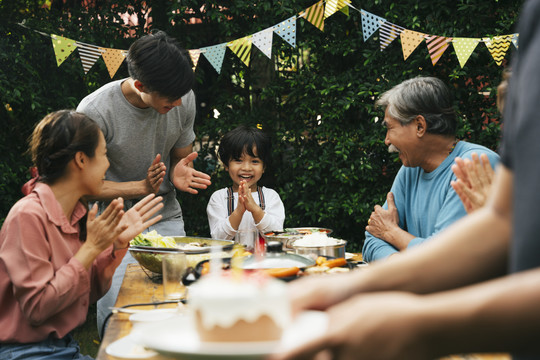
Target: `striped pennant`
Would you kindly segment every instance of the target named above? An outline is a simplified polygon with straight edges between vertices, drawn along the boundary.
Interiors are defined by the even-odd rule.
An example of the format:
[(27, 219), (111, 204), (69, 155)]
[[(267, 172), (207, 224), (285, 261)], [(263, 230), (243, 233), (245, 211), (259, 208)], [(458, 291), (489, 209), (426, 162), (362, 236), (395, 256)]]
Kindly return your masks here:
[(322, 0), (317, 3), (313, 5), (305, 10), (299, 13), (298, 17), (304, 17), (308, 21), (319, 29), (319, 30), (324, 31), (324, 0)]
[(425, 34), (406, 29), (400, 34), (404, 59), (405, 61), (410, 55), (418, 46), (425, 38)]
[(52, 42), (53, 48), (56, 56), (57, 66), (60, 66), (67, 58), (76, 48), (76, 41), (68, 38), (53, 34), (50, 35)]
[(197, 66), (198, 62), (201, 53), (200, 49), (195, 49), (191, 50), (188, 50), (193, 66), (192, 67), (192, 68), (194, 72)]
[(426, 44), (434, 67), (444, 52), (449, 46), (449, 43), (453, 40), (450, 38), (443, 37), (432, 35), (428, 35), (426, 38)]
[(326, 3), (324, 17), (325, 19), (329, 17), (335, 13), (337, 11), (348, 5), (352, 1), (348, 0), (327, 0)]
[(384, 18), (377, 16), (362, 9), (361, 12), (362, 29), (364, 41), (367, 41), (375, 31), (379, 29), (386, 20)]
[(380, 40), (380, 47), (382, 51), (405, 29), (398, 25), (385, 21), (381, 26), (379, 30)]
[(249, 66), (252, 43), (252, 36), (251, 35), (244, 37), (227, 43), (227, 45), (242, 61), (247, 66)]
[(506, 35), (502, 36), (496, 36), (492, 39), (488, 38), (483, 39), (487, 47), (495, 61), (497, 65), (501, 65), (503, 60), (512, 41), (513, 35)]
[(101, 55), (101, 53), (98, 47), (94, 45), (82, 43), (80, 42), (76, 42), (76, 46), (77, 46), (81, 61), (84, 71), (86, 75)]

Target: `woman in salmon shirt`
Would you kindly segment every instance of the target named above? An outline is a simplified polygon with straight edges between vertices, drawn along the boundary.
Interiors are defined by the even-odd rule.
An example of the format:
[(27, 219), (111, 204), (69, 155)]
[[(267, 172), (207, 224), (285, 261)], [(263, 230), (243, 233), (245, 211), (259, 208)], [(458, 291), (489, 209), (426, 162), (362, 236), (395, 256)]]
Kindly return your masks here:
[(80, 354), (78, 344), (71, 336), (71, 331), (85, 322), (89, 305), (108, 291), (114, 271), (126, 253), (130, 239), (149, 226), (160, 220), (160, 216), (152, 217), (162, 206), (160, 197), (149, 195), (128, 211), (124, 213), (122, 198), (115, 199), (101, 215), (97, 217), (97, 205), (89, 210), (82, 198), (99, 193), (109, 162), (107, 158), (105, 139), (98, 125), (85, 115), (67, 109), (48, 114), (36, 127), (30, 142), (30, 153), (40, 176), (22, 187), (28, 194), (12, 207), (0, 231), (0, 359), (91, 359)]

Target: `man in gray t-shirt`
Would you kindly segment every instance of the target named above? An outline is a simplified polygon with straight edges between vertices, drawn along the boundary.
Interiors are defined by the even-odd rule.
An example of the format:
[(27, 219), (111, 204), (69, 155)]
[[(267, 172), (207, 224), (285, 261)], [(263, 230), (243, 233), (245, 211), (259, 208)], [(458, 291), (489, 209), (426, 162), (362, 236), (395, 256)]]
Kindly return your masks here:
[[(176, 197), (176, 189), (196, 194), (198, 189), (205, 189), (210, 183), (210, 176), (194, 169), (192, 163), (197, 156), (191, 147), (195, 137), (193, 129), (196, 110), (195, 95), (191, 89), (194, 77), (190, 62), (176, 41), (161, 31), (143, 37), (134, 42), (128, 52), (127, 60), (130, 77), (107, 84), (83, 99), (77, 109), (97, 122), (104, 133), (110, 165), (102, 192), (95, 200), (101, 200), (100, 205), (118, 197), (123, 197), (127, 207), (149, 193), (156, 193), (163, 197), (162, 221), (147, 230), (156, 230), (162, 235), (185, 235), (182, 211)], [(98, 302), (98, 327), (101, 335), (104, 321), (110, 312), (109, 307), (114, 306), (127, 264), (135, 261), (128, 252), (115, 273), (110, 291)]]

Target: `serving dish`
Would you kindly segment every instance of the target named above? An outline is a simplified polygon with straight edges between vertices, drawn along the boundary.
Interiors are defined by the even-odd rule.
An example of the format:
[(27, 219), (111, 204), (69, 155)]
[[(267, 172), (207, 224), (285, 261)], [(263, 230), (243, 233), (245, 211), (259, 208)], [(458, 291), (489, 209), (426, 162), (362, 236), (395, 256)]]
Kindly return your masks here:
[(301, 255), (313, 258), (317, 258), (319, 256), (330, 256), (336, 258), (345, 258), (345, 249), (347, 242), (341, 239), (335, 239), (337, 244), (329, 245), (297, 245), (295, 241), (291, 242), (291, 246), (295, 253)]
[(286, 228), (282, 231), (273, 231), (264, 233), (263, 236), (267, 242), (270, 241), (278, 241), (282, 243), (285, 250), (292, 250), (291, 243), (295, 240), (299, 239), (306, 235), (314, 233), (324, 233), (328, 235), (334, 231), (328, 228), (312, 227), (296, 227), (294, 228)]

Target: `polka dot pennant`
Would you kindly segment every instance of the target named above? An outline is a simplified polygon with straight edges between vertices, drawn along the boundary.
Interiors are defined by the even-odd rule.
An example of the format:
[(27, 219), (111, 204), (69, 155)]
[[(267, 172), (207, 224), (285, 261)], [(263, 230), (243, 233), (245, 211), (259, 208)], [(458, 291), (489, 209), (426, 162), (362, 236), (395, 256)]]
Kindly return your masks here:
[(517, 33), (515, 34), (513, 34), (512, 41), (512, 42), (516, 49), (518, 49), (518, 40), (519, 34)]
[(50, 34), (54, 51), (56, 56), (57, 66), (60, 66), (67, 58), (76, 48), (76, 41), (58, 35)]
[(284, 21), (275, 26), (273, 31), (281, 37), (293, 47), (296, 47), (296, 15)]
[(120, 50), (111, 48), (100, 48), (102, 55), (111, 78), (113, 78), (115, 74), (125, 58), (125, 54), (124, 50)]
[(221, 71), (223, 61), (226, 48), (226, 43), (220, 44), (203, 48), (200, 49), (205, 57), (219, 74)]
[(405, 61), (409, 57), (412, 52), (417, 48), (420, 43), (424, 40), (425, 34), (406, 29), (400, 33), (403, 55)]
[(476, 38), (453, 38), (453, 46), (461, 67), (463, 68), (465, 64), (468, 60), (472, 53), (479, 43), (480, 39)]
[(375, 31), (379, 29), (380, 27), (386, 20), (383, 18), (370, 13), (364, 10), (361, 10), (361, 15), (362, 27), (363, 37), (364, 41), (367, 41)]
[(264, 30), (253, 34), (252, 39), (252, 43), (269, 58), (271, 58), (272, 50), (273, 32), (273, 28), (268, 28)]

